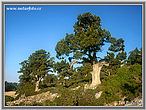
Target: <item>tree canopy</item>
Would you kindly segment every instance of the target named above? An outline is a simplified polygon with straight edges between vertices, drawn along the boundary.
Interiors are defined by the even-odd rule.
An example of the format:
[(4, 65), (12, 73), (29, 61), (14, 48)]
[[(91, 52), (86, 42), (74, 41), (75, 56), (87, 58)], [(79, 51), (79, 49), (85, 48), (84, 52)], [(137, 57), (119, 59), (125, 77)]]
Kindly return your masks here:
[(139, 63), (137, 64), (142, 64), (142, 49), (138, 50), (136, 47), (135, 49), (131, 51), (129, 56), (128, 59), (128, 63), (134, 65), (132, 64)]
[(97, 57), (97, 52), (101, 52), (102, 51), (102, 47), (107, 43), (111, 43), (110, 47), (109, 48), (110, 51), (118, 52), (119, 51), (124, 51), (124, 40), (120, 38), (121, 39), (117, 39), (111, 36), (110, 32), (105, 29), (102, 28), (101, 24), (101, 20), (99, 16), (94, 15), (90, 13), (86, 13), (82, 14), (77, 17), (77, 21), (74, 25), (74, 33), (70, 34), (66, 34), (65, 38), (59, 41), (57, 44), (55, 49), (57, 53), (57, 57), (60, 58), (64, 58), (64, 55), (75, 59), (79, 59), (83, 61), (84, 62), (88, 62), (92, 64), (101, 60), (101, 59), (98, 55)]

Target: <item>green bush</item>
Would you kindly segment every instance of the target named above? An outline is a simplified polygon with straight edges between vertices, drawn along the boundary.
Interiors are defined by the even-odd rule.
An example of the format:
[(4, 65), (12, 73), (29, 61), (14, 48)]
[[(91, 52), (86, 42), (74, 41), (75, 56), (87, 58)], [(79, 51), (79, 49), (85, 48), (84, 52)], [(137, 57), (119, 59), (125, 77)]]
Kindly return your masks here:
[(6, 94), (5, 99), (5, 106), (7, 102), (14, 101), (14, 98), (10, 96), (7, 96)]
[(13, 97), (9, 96), (5, 96), (5, 100), (6, 102), (13, 101), (15, 99)]
[(18, 97), (22, 95), (29, 96), (36, 94), (35, 93), (35, 85), (28, 82), (24, 84), (20, 84), (18, 87), (18, 88), (16, 92), (20, 95)]
[(142, 70), (141, 65), (137, 64), (130, 66), (124, 66), (118, 69), (117, 70), (115, 75), (112, 75), (107, 78), (107, 80), (104, 80), (100, 86), (99, 85), (98, 89), (103, 91), (103, 92), (100, 98), (99, 99), (100, 103), (98, 104), (100, 104), (103, 105), (101, 104), (111, 103), (111, 102), (120, 100), (122, 97), (126, 96), (128, 100), (131, 100), (138, 96), (141, 96), (142, 92), (142, 82), (141, 84), (142, 78), (141, 80), (142, 76)]
[[(79, 94), (77, 98), (78, 98), (77, 102), (78, 100), (78, 105), (81, 106), (98, 106), (98, 101), (95, 97), (96, 92), (99, 92), (96, 90), (87, 90), (84, 92), (80, 95)], [(82, 91), (83, 90), (79, 91), (78, 92), (78, 93)]]
[(83, 85), (82, 87), (77, 90), (72, 90), (68, 88), (60, 88), (59, 93), (60, 95), (61, 93), (61, 96), (57, 98), (52, 102), (51, 101), (47, 101), (42, 104), (45, 106), (96, 106), (97, 104), (97, 99), (95, 99), (95, 92), (96, 94), (97, 90), (88, 90), (84, 91)]
[(126, 95), (129, 100), (131, 100), (135, 98), (136, 97), (140, 96), (141, 98), (142, 94), (142, 66), (138, 64), (137, 64), (130, 66), (129, 70), (129, 74), (127, 75), (129, 75), (129, 79), (123, 84), (122, 85), (121, 89), (123, 90), (123, 94)]

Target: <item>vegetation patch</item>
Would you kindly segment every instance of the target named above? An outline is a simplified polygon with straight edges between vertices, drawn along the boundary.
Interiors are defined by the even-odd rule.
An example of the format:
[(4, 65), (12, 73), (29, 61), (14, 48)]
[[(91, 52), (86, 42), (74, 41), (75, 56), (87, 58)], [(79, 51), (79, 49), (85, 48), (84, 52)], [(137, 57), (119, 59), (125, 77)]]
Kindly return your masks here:
[[(125, 48), (124, 39), (120, 38), (116, 38), (112, 36), (110, 32), (102, 27), (100, 17), (88, 12), (79, 15), (73, 27), (74, 32), (70, 34), (67, 33), (64, 38), (57, 42), (55, 49), (57, 56), (51, 57), (50, 53), (43, 49), (38, 50), (34, 52), (25, 60), (20, 63), (21, 67), (18, 73), (20, 73), (19, 80), (19, 85), (11, 87), (12, 85), (8, 86), (6, 81), (6, 90), (16, 90), (17, 95), (16, 99), (6, 96), (6, 102), (10, 100), (9, 105), (15, 105), (48, 106), (101, 106), (108, 105), (115, 102), (121, 103), (118, 101), (124, 100), (126, 105), (126, 101), (131, 101), (138, 97), (142, 97), (142, 49), (137, 49), (132, 50), (129, 54), (125, 52)], [(105, 55), (103, 56), (99, 56), (99, 52), (103, 50), (105, 45), (109, 46)], [(97, 98), (98, 93), (101, 95)], [(113, 104), (116, 105), (121, 105), (119, 104)], [(56, 58), (59, 60), (54, 60)], [(15, 103), (18, 101), (20, 103)]]

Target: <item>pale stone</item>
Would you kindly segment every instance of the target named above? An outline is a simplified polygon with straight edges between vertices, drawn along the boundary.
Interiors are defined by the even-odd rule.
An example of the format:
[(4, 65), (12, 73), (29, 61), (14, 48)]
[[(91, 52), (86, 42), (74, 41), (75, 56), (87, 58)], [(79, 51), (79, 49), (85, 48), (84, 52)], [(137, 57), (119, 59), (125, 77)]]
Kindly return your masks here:
[(50, 91), (43, 93), (32, 96), (31, 96), (20, 98), (18, 100), (10, 102), (7, 102), (8, 106), (11, 106), (16, 104), (20, 104), (22, 102), (26, 104), (30, 104), (36, 102), (43, 102), (47, 100), (53, 101), (56, 97), (59, 97), (58, 93), (53, 93), (55, 94), (50, 93)]
[(71, 89), (72, 90), (77, 90), (81, 87), (79, 86), (76, 87)]
[(102, 92), (101, 90), (100, 92), (99, 92), (95, 94), (95, 98), (97, 99), (101, 96)]

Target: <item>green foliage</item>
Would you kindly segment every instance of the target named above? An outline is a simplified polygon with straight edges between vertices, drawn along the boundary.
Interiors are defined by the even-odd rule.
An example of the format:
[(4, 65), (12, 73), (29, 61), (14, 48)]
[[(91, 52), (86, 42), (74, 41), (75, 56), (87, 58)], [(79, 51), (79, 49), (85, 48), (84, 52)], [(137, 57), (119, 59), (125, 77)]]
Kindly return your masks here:
[[(43, 78), (49, 73), (47, 72), (52, 72), (53, 62), (54, 64), (53, 58), (50, 57), (50, 53), (45, 51), (46, 50), (41, 49), (41, 50), (36, 51), (30, 55), (28, 59), (20, 63), (21, 67), (22, 66), (20, 69), (20, 71), (18, 71), (18, 73), (22, 73), (19, 78), (20, 80), (20, 87), (21, 85), (20, 89), (23, 85), (25, 89), (26, 88), (25, 86), (26, 84), (24, 83), (31, 83), (30, 86), (34, 85), (35, 84), (37, 85), (36, 81), (37, 82), (38, 80), (39, 84)], [(16, 90), (21, 92), (18, 93), (22, 94), (21, 89)], [(36, 88), (38, 87), (40, 86), (36, 86)]]
[(101, 26), (100, 21), (101, 23), (100, 17), (96, 16), (97, 15), (92, 15), (92, 14), (88, 12), (83, 14), (82, 14), (77, 17), (77, 20), (79, 20), (75, 23), (74, 28), (75, 33), (83, 32), (81, 31), (88, 32), (86, 31), (90, 28), (89, 27), (93, 26), (92, 27), (96, 29), (100, 26)]
[[(74, 33), (72, 34), (66, 34), (65, 38), (59, 41), (57, 44), (55, 49), (57, 53), (57, 57), (60, 58), (65, 58), (65, 56), (69, 57), (70, 58), (71, 57), (79, 61), (80, 61), (81, 64), (84, 64), (81, 67), (77, 68), (77, 74), (76, 72), (72, 72), (75, 74), (68, 73), (67, 65), (65, 68), (65, 73), (69, 75), (68, 77), (74, 77), (71, 79), (75, 80), (74, 79), (82, 78), (83, 80), (81, 81), (91, 81), (91, 77), (90, 73), (92, 69), (92, 67), (91, 66), (97, 62), (101, 61), (101, 60), (105, 60), (110, 63), (110, 66), (107, 68), (106, 73), (111, 74), (116, 74), (116, 69), (119, 68), (126, 58), (126, 52), (124, 52), (124, 41), (122, 38), (118, 39), (115, 38), (111, 36), (110, 32), (106, 30), (101, 27), (101, 20), (99, 16), (94, 15), (90, 13), (83, 13), (77, 17), (77, 20), (74, 26)], [(110, 45), (108, 55), (103, 59), (101, 59), (101, 58), (97, 56), (97, 53), (101, 51), (103, 46), (107, 43), (108, 43), (112, 44)], [(87, 64), (90, 64), (90, 66), (87, 66)], [(61, 79), (65, 82), (63, 79), (64, 77)], [(77, 81), (80, 82), (80, 80)], [(61, 73), (60, 71), (59, 74)], [(74, 82), (76, 81), (71, 81)]]
[(14, 101), (14, 98), (10, 96), (5, 96), (5, 106), (7, 102)]
[(109, 62), (109, 66), (107, 67), (105, 67), (102, 69), (103, 73), (104, 71), (106, 76), (103, 77), (107, 78), (105, 77), (108, 76), (116, 74), (117, 69), (121, 67), (119, 66), (123, 66), (125, 64), (127, 55), (125, 51), (124, 50), (125, 45), (124, 44), (124, 40), (122, 38), (118, 39), (114, 38), (110, 38), (109, 40), (111, 43), (110, 47), (107, 49), (111, 52), (107, 52), (107, 56), (104, 57), (105, 61), (108, 62)]
[[(134, 98), (142, 95), (142, 70), (141, 65), (137, 64), (134, 65), (132, 65), (129, 67), (126, 65), (120, 68), (118, 68), (115, 75), (109, 75), (111, 76), (107, 77), (107, 80), (103, 80), (102, 84), (98, 86), (95, 90), (84, 90), (84, 84), (82, 83), (77, 84), (76, 87), (80, 85), (80, 88), (76, 90), (72, 90), (72, 87), (68, 88), (59, 86), (57, 87), (53, 87), (44, 89), (39, 92), (49, 91), (48, 90), (53, 93), (58, 93), (60, 96), (53, 101), (51, 101), (47, 100), (47, 101), (40, 103), (34, 103), (30, 105), (53, 106), (103, 106), (106, 104), (112, 103), (112, 102), (121, 100), (121, 98), (126, 97), (126, 100), (133, 100)], [(100, 91), (103, 91), (101, 95), (98, 99), (95, 98), (95, 94)]]
[(57, 98), (52, 102), (51, 101), (47, 101), (44, 103), (43, 104), (43, 105), (48, 106), (93, 106), (97, 105), (97, 99), (95, 99), (95, 91), (91, 90), (86, 90), (85, 92), (83, 87), (82, 87), (77, 90), (74, 90), (76, 91), (66, 88), (60, 88), (59, 90), (59, 94), (61, 94), (61, 96)]
[(92, 70), (93, 72), (92, 67), (93, 66), (89, 63), (84, 63), (83, 66), (79, 67), (77, 73), (79, 77), (78, 76), (78, 81), (79, 79), (82, 80), (83, 83), (84, 81), (87, 82), (91, 82), (91, 74), (89, 74)]
[(23, 73), (22, 77), (19, 78), (27, 81), (26, 82), (28, 81), (37, 80), (39, 79), (37, 78), (41, 78), (44, 77), (47, 73), (51, 71), (51, 68), (53, 64), (53, 58), (50, 58), (50, 54), (48, 53), (44, 50), (39, 50), (33, 53), (32, 54), (28, 59), (29, 60), (26, 60), (21, 63), (20, 63), (22, 67), (20, 70), (20, 71), (17, 72), (22, 73)]
[(42, 79), (44, 80), (40, 83), (40, 87), (41, 89), (49, 87), (53, 87), (57, 85), (57, 76), (53, 74), (48, 74)]
[(134, 64), (136, 65), (132, 65), (129, 69), (129, 75), (130, 73), (129, 78), (130, 79), (126, 81), (128, 82), (125, 82), (122, 86), (123, 91), (124, 95), (126, 95), (129, 100), (131, 100), (135, 98), (135, 97), (142, 96), (142, 66), (138, 64)]
[(31, 82), (27, 82), (25, 83), (20, 83), (18, 86), (18, 88), (16, 92), (19, 94), (17, 98), (21, 96), (22, 95), (29, 96), (34, 95), (35, 89), (35, 85), (30, 83)]
[[(101, 78), (103, 79), (111, 75), (117, 74), (116, 73), (117, 69), (126, 64), (126, 58), (127, 56), (125, 51), (124, 53), (124, 42), (125, 41), (121, 40), (122, 43), (120, 44), (120, 43), (116, 45), (117, 44), (113, 44), (116, 46), (119, 45), (120, 46), (121, 45), (121, 47), (116, 47), (112, 46), (113, 49), (110, 50), (111, 47), (108, 49), (112, 52), (107, 52), (107, 56), (105, 56), (105, 61), (109, 63), (109, 66), (107, 67), (103, 67), (102, 70), (101, 75), (103, 76)], [(114, 48), (118, 48), (116, 49), (114, 51)]]
[(66, 75), (66, 78), (68, 76), (68, 79), (59, 79), (59, 82), (63, 81), (63, 82), (66, 88), (67, 87), (73, 87), (79, 85), (80, 83), (91, 82), (91, 74), (87, 74), (90, 73), (92, 70), (92, 65), (89, 63), (84, 63), (83, 66), (79, 67), (76, 68), (76, 70), (70, 69), (68, 69), (68, 75)]
[(61, 60), (61, 62), (58, 62), (54, 64), (54, 71), (57, 72), (58, 76), (58, 80), (59, 79), (57, 83), (59, 84), (57, 85), (60, 85), (68, 87), (70, 84), (68, 83), (68, 79), (69, 81), (72, 75), (73, 75), (74, 71), (71, 67), (70, 69), (70, 64), (65, 60)]
[(31, 74), (35, 80), (39, 80), (37, 79), (42, 78), (49, 72), (52, 72), (51, 67), (53, 67), (53, 58), (50, 58), (50, 53), (48, 53), (44, 50), (40, 50), (36, 51), (30, 55), (29, 59), (28, 57), (29, 63)]
[(120, 61), (121, 62), (126, 59), (127, 55), (126, 57), (126, 52), (122, 51), (123, 52), (119, 52), (116, 57), (116, 59)]
[(76, 91), (76, 94), (80, 94), (77, 96), (77, 101), (79, 106), (98, 106), (98, 101), (95, 97), (95, 94), (99, 91), (95, 90), (87, 90), (83, 92), (80, 92), (84, 90), (80, 89)]
[(120, 66), (121, 63), (120, 62), (116, 57), (116, 55), (112, 52), (108, 53), (110, 52), (107, 52), (107, 56), (105, 56), (106, 63), (107, 61), (109, 64), (109, 66), (103, 66), (101, 72), (101, 79), (103, 80), (107, 80), (105, 79), (111, 75), (115, 75), (117, 70)]
[(16, 84), (18, 83), (13, 83), (5, 81), (5, 91), (15, 91), (16, 90), (18, 85)]
[(142, 70), (141, 65), (137, 64), (129, 67), (125, 66), (124, 66), (118, 69), (116, 74), (114, 75), (110, 75), (112, 76), (106, 77), (108, 78), (101, 83), (103, 84), (99, 86), (98, 89), (103, 91), (103, 93), (99, 99), (101, 102), (105, 103), (109, 103), (117, 100), (117, 101), (123, 97), (126, 96), (128, 100), (132, 100), (134, 98), (138, 96), (141, 96), (142, 90), (142, 81), (141, 83), (142, 79), (141, 80), (142, 76)]
[(77, 21), (74, 26), (74, 34), (67, 34), (66, 37), (58, 42), (55, 49), (57, 53), (57, 57), (60, 58), (64, 55), (68, 56), (72, 54), (74, 58), (79, 59), (84, 61), (82, 62), (88, 62), (92, 64), (92, 63), (97, 61), (97, 55), (96, 55), (101, 49), (105, 42), (109, 42), (109, 40), (111, 37), (110, 33), (104, 29), (102, 29), (100, 22), (101, 22), (100, 17), (97, 16), (90, 13), (85, 13), (78, 16)]
[(118, 52), (119, 51), (124, 51), (124, 46), (125, 48), (124, 44), (124, 40), (122, 38), (118, 39), (112, 38), (110, 39), (111, 45), (109, 48), (110, 51)]
[(130, 54), (128, 58), (128, 62), (127, 60), (128, 64), (131, 64), (132, 65), (137, 63), (142, 65), (142, 50), (143, 49), (139, 50), (137, 48), (135, 49), (134, 50), (130, 52)]
[(70, 65), (69, 64), (66, 60), (61, 60), (61, 62), (58, 62), (54, 64), (54, 68), (55, 72), (57, 72), (60, 77), (63, 76), (61, 77), (66, 77), (70, 76), (69, 69)]

